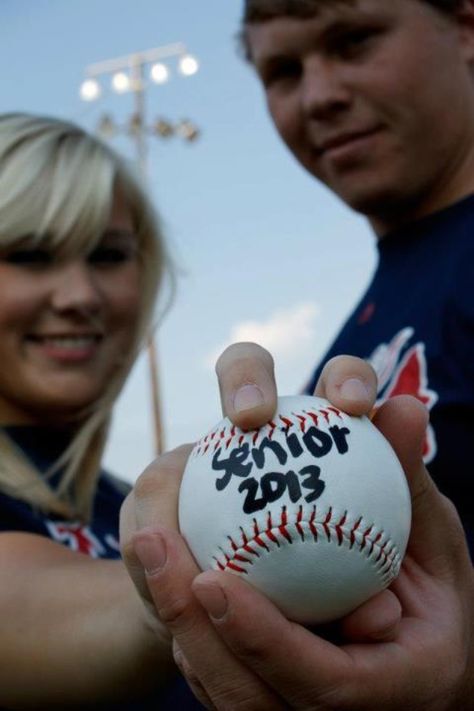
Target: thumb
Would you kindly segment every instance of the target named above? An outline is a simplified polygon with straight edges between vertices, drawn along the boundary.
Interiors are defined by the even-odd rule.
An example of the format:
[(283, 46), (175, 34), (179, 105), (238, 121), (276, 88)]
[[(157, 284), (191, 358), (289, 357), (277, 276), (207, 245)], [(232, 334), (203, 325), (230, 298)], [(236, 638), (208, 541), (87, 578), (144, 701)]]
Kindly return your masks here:
[(412, 526), (407, 552), (427, 572), (439, 576), (445, 571), (453, 571), (453, 561), (461, 559), (465, 563), (469, 558), (464, 533), (454, 505), (439, 491), (424, 465), (422, 459), (422, 449), (428, 421), (428, 413), (425, 407), (416, 399), (410, 396), (401, 396), (392, 398), (382, 405), (374, 417), (373, 422), (390, 443), (398, 457), (405, 472), (411, 495), (412, 505)]

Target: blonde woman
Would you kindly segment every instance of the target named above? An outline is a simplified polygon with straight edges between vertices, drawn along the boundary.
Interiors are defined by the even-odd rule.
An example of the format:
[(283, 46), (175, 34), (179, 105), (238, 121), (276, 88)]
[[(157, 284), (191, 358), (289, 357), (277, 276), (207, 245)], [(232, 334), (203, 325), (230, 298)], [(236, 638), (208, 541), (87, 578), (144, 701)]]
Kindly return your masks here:
[(152, 324), (156, 295), (169, 266), (159, 224), (148, 199), (128, 166), (114, 152), (78, 127), (64, 121), (21, 114), (0, 115), (0, 632), (0, 708), (82, 708), (108, 703), (119, 709), (130, 699), (137, 710), (142, 697), (159, 698), (159, 689), (174, 676), (168, 639), (140, 601), (120, 559), (118, 540), (118, 513), (124, 496), (123, 485), (101, 470), (100, 465), (113, 406)]

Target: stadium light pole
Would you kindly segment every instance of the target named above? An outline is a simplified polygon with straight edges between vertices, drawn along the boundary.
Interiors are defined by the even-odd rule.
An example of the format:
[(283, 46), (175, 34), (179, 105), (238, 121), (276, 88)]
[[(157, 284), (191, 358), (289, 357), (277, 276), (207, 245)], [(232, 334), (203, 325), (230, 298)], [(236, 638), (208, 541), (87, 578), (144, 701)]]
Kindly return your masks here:
[[(184, 76), (192, 76), (199, 70), (199, 64), (195, 57), (188, 53), (183, 43), (175, 43), (92, 64), (85, 68), (85, 78), (80, 87), (81, 98), (86, 101), (95, 101), (102, 96), (101, 78), (107, 75), (112, 77), (112, 87), (115, 92), (122, 94), (131, 93), (134, 99), (134, 110), (126, 126), (117, 125), (109, 114), (103, 115), (97, 130), (105, 137), (111, 138), (118, 133), (125, 132), (134, 140), (137, 164), (142, 177), (146, 182), (148, 174), (148, 138), (149, 134), (165, 139), (177, 135), (187, 142), (193, 142), (201, 135), (199, 130), (189, 119), (183, 119), (174, 125), (163, 118), (158, 119), (149, 127), (146, 121), (146, 91), (149, 84), (145, 74), (147, 66), (150, 70), (150, 81), (160, 85), (170, 78), (169, 60), (177, 60), (179, 72)], [(156, 340), (153, 334), (149, 334), (147, 347), (151, 389), (155, 445), (155, 450), (158, 455), (164, 450), (164, 428)]]

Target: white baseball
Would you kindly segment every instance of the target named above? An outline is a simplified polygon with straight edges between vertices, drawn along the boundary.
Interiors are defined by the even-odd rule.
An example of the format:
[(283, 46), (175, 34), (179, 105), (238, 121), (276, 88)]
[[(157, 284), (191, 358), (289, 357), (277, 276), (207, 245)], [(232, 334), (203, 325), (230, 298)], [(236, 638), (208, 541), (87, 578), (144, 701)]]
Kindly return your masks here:
[(309, 396), (280, 397), (276, 415), (268, 425), (253, 431), (241, 431), (226, 417), (195, 446), (189, 458), (181, 485), (179, 505), (180, 529), (201, 569), (217, 569), (237, 574), (264, 592), (288, 618), (304, 623), (322, 623), (343, 616), (389, 585), (398, 575), (408, 540), (411, 518), (410, 495), (402, 468), (390, 445), (369, 419), (349, 416), (323, 399)]

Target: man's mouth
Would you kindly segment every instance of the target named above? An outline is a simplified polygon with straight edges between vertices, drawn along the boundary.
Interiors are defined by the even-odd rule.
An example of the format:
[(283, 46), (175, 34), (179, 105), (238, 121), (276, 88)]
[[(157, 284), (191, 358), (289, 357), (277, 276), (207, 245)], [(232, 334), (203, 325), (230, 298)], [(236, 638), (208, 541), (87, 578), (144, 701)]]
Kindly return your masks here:
[(370, 138), (378, 132), (377, 128), (373, 127), (373, 128), (357, 131), (342, 132), (325, 138), (317, 143), (317, 150), (321, 155), (325, 153), (335, 152), (350, 146), (369, 138)]

